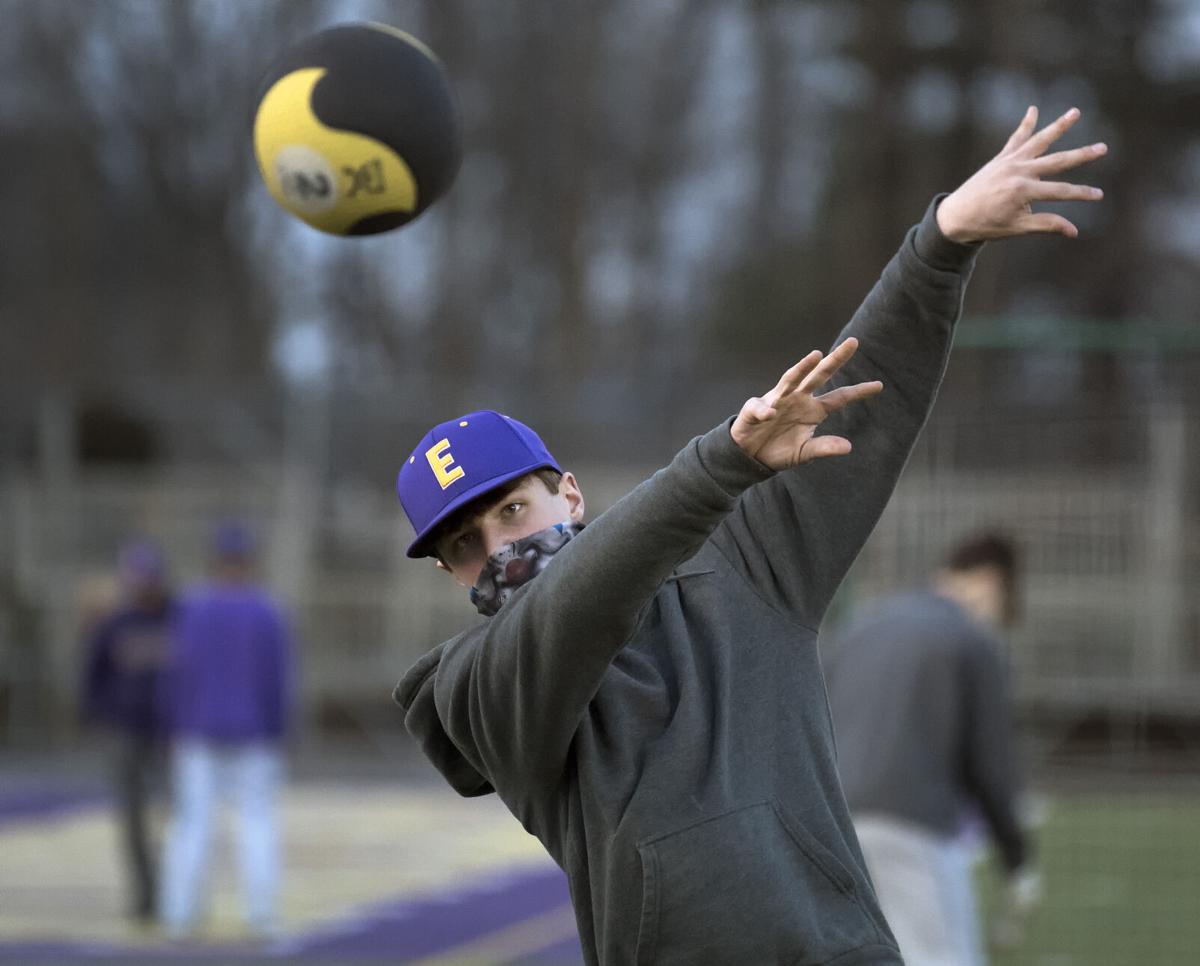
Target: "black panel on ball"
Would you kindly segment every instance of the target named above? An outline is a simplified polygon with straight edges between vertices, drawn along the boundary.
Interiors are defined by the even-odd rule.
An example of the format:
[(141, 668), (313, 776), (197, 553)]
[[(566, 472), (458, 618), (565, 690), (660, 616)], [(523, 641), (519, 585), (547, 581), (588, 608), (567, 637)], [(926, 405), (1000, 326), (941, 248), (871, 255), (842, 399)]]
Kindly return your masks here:
[(401, 226), (412, 220), (425, 206), (419, 206), (416, 213), (398, 212), (387, 212), (360, 219), (343, 232), (349, 236), (361, 236), (385, 232)]

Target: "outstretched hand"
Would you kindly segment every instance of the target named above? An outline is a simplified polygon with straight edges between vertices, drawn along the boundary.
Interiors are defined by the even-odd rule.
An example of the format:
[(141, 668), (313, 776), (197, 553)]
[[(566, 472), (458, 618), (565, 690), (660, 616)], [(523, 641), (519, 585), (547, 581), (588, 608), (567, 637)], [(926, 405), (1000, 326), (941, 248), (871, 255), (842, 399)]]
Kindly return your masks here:
[(1074, 239), (1078, 234), (1076, 226), (1060, 214), (1032, 211), (1031, 203), (1051, 201), (1098, 201), (1104, 196), (1099, 188), (1043, 179), (1063, 173), (1104, 155), (1108, 148), (1102, 143), (1049, 154), (1044, 154), (1080, 117), (1079, 109), (1073, 108), (1037, 133), (1038, 108), (1031, 106), (1018, 127), (999, 154), (941, 202), (937, 211), (938, 225), (944, 235), (955, 242), (966, 243), (1037, 233), (1058, 233)]
[(839, 436), (814, 436), (817, 426), (830, 414), (850, 404), (879, 393), (884, 386), (879, 380), (834, 389), (821, 395), (814, 395), (854, 354), (858, 346), (858, 339), (848, 337), (825, 358), (820, 351), (814, 350), (783, 374), (776, 386), (763, 397), (753, 397), (744, 404), (731, 428), (731, 437), (742, 450), (771, 469), (780, 470), (818, 458), (843, 455), (851, 451), (851, 441)]

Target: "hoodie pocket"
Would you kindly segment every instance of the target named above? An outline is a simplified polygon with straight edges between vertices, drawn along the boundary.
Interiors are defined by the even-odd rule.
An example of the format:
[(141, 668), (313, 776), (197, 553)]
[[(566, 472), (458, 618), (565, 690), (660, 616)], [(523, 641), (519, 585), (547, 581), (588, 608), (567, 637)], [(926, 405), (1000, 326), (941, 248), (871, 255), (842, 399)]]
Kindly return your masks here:
[(791, 966), (818, 966), (861, 947), (886, 942), (857, 896), (854, 880), (839, 860), (774, 800), (752, 804), (669, 833), (642, 841), (638, 846), (643, 871), (643, 900), (636, 961), (639, 966), (664, 966), (785, 963)]

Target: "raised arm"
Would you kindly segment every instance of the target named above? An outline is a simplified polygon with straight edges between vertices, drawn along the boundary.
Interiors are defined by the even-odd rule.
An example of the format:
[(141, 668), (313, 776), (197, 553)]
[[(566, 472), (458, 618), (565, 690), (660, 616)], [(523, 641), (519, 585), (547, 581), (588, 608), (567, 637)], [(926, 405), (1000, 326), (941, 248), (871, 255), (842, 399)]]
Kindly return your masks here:
[[(543, 573), (520, 588), (485, 626), (444, 647), (434, 681), (438, 717), (453, 741), (502, 795), (526, 795), (530, 789), (550, 786), (561, 776), (576, 729), (613, 658), (630, 638), (656, 593), (675, 567), (695, 554), (745, 489), (771, 476), (771, 472), (732, 443), (727, 422), (689, 444), (666, 466), (598, 517), (559, 551)], [(401, 683), (402, 705), (415, 700), (416, 688)]]
[[(1102, 144), (1046, 155), (1046, 151), (1080, 116), (1075, 108), (1036, 134), (1037, 111), (1031, 108), (1001, 152), (949, 196), (934, 201), (922, 222), (910, 231), (900, 249), (839, 338), (839, 348), (814, 371), (825, 371), (810, 388), (829, 387), (817, 401), (838, 401), (849, 385), (883, 383), (883, 393), (863, 405), (842, 409), (834, 404), (817, 426), (795, 418), (789, 405), (777, 405), (790, 381), (787, 374), (771, 395), (747, 401), (732, 428), (734, 439), (781, 474), (747, 493), (714, 536), (715, 542), (767, 600), (798, 623), (817, 628), (836, 589), (879, 518), (932, 407), (948, 359), (952, 334), (979, 241), (1050, 231), (1074, 238), (1078, 229), (1060, 214), (1032, 212), (1032, 202), (1100, 199), (1099, 189), (1046, 179), (1105, 154)], [(843, 457), (810, 462), (812, 453)]]

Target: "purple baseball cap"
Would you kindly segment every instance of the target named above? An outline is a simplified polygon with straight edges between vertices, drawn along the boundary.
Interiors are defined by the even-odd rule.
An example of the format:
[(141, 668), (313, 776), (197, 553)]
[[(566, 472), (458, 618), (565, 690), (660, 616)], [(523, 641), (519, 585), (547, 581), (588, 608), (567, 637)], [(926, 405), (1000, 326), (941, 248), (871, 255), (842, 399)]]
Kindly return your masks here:
[(536, 433), (520, 422), (495, 411), (485, 410), (470, 413), (437, 425), (426, 434), (400, 469), (397, 481), (397, 491), (404, 510), (417, 535), (406, 551), (409, 558), (433, 555), (422, 544), (431, 531), (461, 507), (494, 489), (535, 470), (548, 467), (562, 473), (561, 469)]
[(135, 539), (124, 544), (119, 552), (118, 567), (123, 582), (130, 586), (160, 582), (165, 579), (167, 569), (165, 559), (161, 549), (156, 542), (144, 539)]
[(212, 535), (211, 548), (214, 556), (223, 559), (245, 560), (253, 556), (256, 549), (256, 542), (253, 532), (244, 524), (237, 520), (224, 521), (216, 527)]

